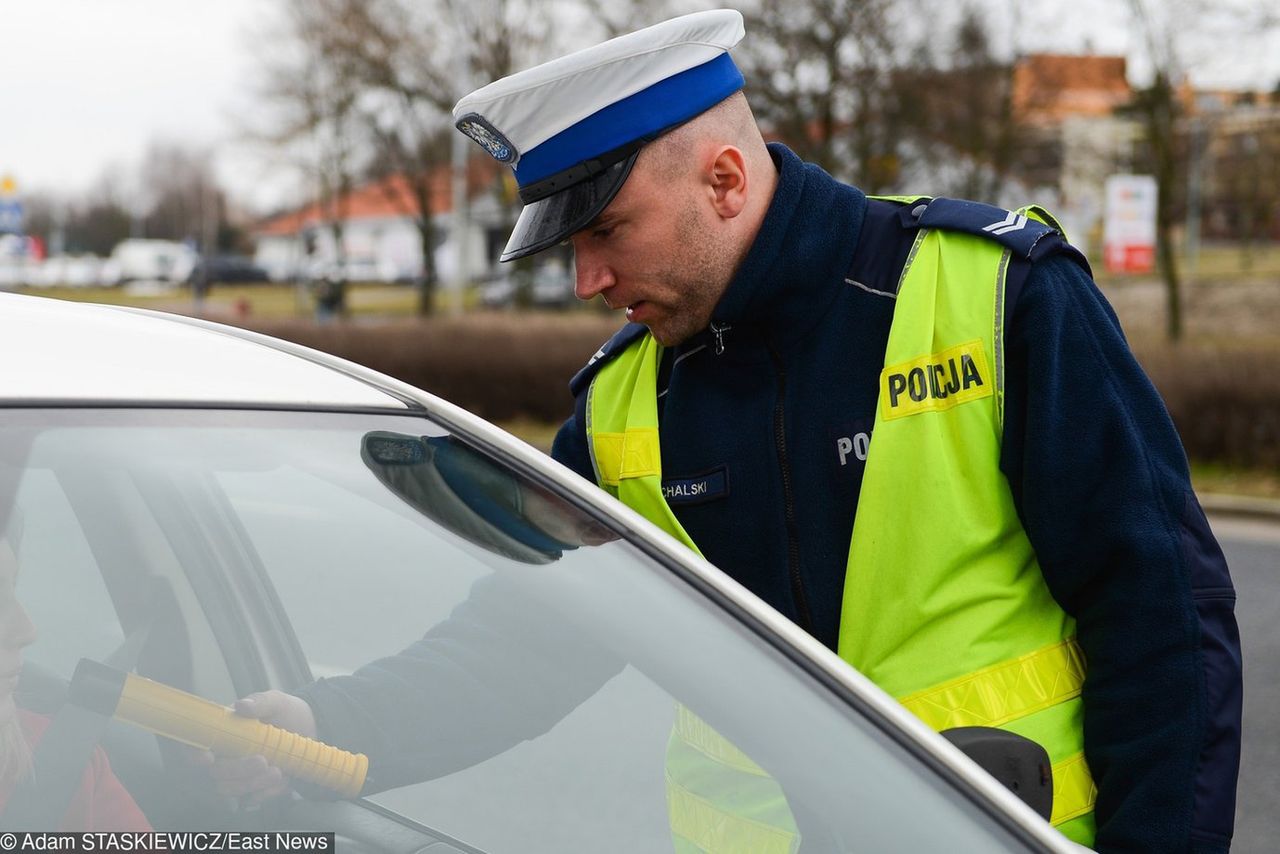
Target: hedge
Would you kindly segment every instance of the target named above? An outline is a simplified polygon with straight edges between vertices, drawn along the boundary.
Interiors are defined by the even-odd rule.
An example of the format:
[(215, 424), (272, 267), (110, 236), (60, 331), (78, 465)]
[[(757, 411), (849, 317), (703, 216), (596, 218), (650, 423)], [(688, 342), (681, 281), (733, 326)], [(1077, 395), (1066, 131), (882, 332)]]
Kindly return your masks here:
[(370, 323), (347, 322), (321, 326), (305, 321), (253, 322), (255, 330), (333, 354), (380, 371), (445, 398), (492, 421), (524, 417), (545, 421), (560, 421), (572, 414), (573, 400), (568, 389), (569, 380), (620, 326), (620, 318), (579, 313), (558, 314), (530, 312), (526, 314), (480, 313), (457, 317)]
[[(576, 313), (561, 315), (542, 313), (483, 313), (456, 317), (367, 324), (351, 322), (324, 326), (299, 321), (253, 324), (255, 329), (347, 358), (431, 391), (494, 421), (521, 417), (557, 422), (570, 415), (572, 404), (567, 381), (620, 325), (620, 318)], [(1137, 354), (1166, 402), (1191, 457), (1196, 460), (1251, 467), (1280, 468), (1280, 346), (1263, 343), (1250, 347), (1140, 346)]]
[(1139, 349), (1138, 356), (1173, 417), (1189, 456), (1194, 460), (1246, 467), (1280, 470), (1280, 374), (1276, 367), (1280, 359), (1280, 347), (1268, 342), (1248, 347), (1163, 346)]

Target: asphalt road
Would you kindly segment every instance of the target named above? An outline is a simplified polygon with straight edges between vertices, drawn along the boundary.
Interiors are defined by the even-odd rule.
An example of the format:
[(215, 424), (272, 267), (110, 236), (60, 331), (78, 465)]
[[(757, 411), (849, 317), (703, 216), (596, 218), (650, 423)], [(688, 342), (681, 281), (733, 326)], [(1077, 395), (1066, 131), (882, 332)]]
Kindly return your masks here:
[(1242, 639), (1244, 662), (1244, 742), (1233, 852), (1248, 854), (1271, 854), (1280, 849), (1280, 522), (1213, 517), (1210, 522), (1225, 552), (1238, 594), (1236, 613)]

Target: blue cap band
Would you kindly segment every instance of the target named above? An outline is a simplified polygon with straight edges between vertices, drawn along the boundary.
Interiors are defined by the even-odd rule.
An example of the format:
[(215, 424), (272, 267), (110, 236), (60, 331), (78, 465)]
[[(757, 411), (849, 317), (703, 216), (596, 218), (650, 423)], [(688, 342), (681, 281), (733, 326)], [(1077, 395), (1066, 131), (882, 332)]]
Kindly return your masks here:
[(586, 160), (686, 121), (709, 109), (742, 88), (745, 80), (727, 52), (710, 61), (667, 78), (643, 90), (603, 108), (524, 153), (516, 165), (515, 175), (521, 187), (543, 180)]

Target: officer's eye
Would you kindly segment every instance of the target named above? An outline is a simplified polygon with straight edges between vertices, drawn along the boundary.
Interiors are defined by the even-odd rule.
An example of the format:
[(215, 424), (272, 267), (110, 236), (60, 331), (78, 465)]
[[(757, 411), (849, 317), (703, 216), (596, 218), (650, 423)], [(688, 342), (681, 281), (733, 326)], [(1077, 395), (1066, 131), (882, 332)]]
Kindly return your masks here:
[(611, 236), (614, 231), (614, 227), (610, 226), (606, 227), (595, 228), (592, 233), (592, 236), (597, 239), (606, 239)]

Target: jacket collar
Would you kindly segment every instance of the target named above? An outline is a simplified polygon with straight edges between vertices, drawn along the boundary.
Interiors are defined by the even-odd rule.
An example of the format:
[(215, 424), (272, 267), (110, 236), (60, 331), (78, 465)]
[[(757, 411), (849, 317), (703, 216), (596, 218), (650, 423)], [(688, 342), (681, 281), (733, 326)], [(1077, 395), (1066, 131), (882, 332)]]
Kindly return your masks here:
[(804, 162), (786, 146), (774, 142), (768, 147), (780, 174), (776, 190), (757, 237), (712, 315), (715, 326), (732, 328), (726, 346), (735, 338), (765, 336), (779, 344), (803, 336), (821, 319), (839, 289), (832, 286), (833, 279), (844, 276), (852, 260), (866, 208), (866, 197), (857, 189), (838, 182), (819, 167)]

